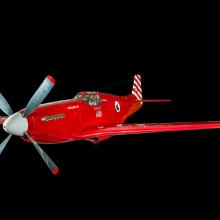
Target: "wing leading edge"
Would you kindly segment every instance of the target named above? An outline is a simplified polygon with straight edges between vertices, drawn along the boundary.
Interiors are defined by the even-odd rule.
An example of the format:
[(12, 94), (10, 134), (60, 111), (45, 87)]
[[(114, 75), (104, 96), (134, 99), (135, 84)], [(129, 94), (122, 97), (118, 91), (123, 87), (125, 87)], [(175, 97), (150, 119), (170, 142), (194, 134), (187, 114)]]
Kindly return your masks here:
[(101, 127), (83, 132), (81, 136), (82, 139), (87, 138), (92, 138), (104, 136), (126, 135), (136, 134), (153, 133), (167, 132), (184, 131), (198, 130), (215, 129), (220, 129), (220, 121), (212, 121), (208, 122), (184, 122), (178, 123), (180, 122), (172, 123), (157, 123), (135, 124), (119, 124), (115, 126), (109, 127)]

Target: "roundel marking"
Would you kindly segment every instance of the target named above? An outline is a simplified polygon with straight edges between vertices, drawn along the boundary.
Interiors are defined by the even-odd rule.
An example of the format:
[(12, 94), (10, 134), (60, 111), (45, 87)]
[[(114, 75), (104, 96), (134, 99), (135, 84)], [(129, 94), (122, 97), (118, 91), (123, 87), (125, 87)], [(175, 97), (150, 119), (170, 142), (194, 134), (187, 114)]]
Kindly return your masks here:
[(117, 112), (120, 112), (120, 105), (118, 101), (115, 101), (115, 108)]

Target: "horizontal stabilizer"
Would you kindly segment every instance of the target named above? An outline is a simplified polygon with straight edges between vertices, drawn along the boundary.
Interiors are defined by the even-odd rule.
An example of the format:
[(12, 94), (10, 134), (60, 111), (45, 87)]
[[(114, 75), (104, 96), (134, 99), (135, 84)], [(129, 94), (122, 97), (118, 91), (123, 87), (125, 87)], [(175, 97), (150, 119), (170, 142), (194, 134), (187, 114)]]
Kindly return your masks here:
[(158, 103), (167, 102), (171, 102), (172, 100), (167, 99), (161, 100), (157, 99), (159, 100), (150, 99), (152, 100), (135, 100), (135, 102), (140, 102), (153, 103)]

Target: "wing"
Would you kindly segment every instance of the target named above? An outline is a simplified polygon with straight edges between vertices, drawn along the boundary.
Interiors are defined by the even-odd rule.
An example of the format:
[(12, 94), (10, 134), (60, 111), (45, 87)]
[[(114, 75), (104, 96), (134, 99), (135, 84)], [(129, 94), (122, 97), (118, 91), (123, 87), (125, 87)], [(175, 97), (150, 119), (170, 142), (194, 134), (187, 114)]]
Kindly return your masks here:
[(170, 123), (157, 123), (135, 124), (119, 124), (115, 126), (109, 127), (102, 127), (102, 126), (95, 129), (88, 130), (83, 132), (81, 136), (82, 139), (87, 138), (94, 138), (104, 136), (126, 135), (134, 134), (153, 133), (167, 132), (184, 131), (196, 130), (215, 129), (219, 129), (220, 127), (220, 121), (212, 121), (208, 122), (192, 122)]

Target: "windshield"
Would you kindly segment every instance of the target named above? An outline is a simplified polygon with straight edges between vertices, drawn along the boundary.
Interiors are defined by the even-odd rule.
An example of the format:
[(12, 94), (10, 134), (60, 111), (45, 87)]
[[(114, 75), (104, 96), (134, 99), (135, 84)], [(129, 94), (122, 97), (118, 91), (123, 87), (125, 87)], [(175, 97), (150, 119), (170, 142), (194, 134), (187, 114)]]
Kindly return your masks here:
[(83, 98), (83, 94), (82, 93), (79, 93), (72, 99), (77, 100), (82, 99)]
[(81, 99), (87, 104), (91, 106), (100, 105), (101, 105), (101, 100), (98, 94), (96, 93), (98, 92), (82, 92), (78, 93), (73, 99), (76, 100), (81, 100)]

